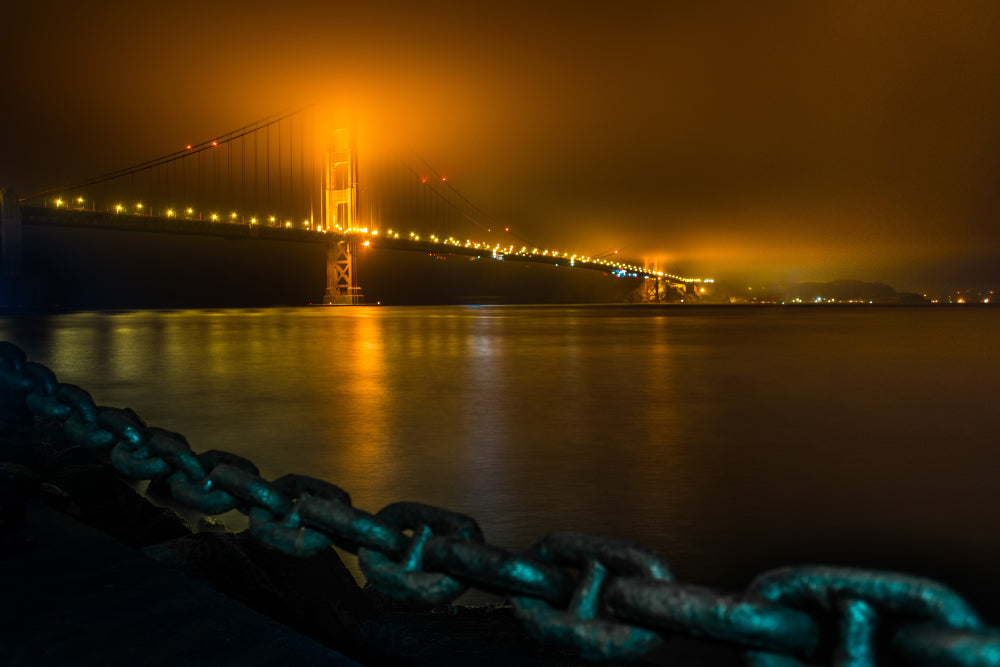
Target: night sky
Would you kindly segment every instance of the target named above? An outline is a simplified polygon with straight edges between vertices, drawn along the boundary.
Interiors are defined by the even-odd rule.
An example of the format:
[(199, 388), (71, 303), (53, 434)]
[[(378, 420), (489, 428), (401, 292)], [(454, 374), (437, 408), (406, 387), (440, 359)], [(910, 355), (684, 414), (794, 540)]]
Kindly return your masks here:
[(659, 2), (551, 3), (550, 8), (509, 3), (269, 2), (71, 2), (3, 1), (0, 185), (22, 193), (74, 182), (180, 149), (298, 104), (320, 102), (350, 109), (387, 140), (417, 150), (470, 199), (536, 244), (593, 255), (618, 247), (625, 256), (655, 258), (673, 272), (750, 283), (848, 278), (886, 282), (903, 291), (1000, 285), (1000, 2)]

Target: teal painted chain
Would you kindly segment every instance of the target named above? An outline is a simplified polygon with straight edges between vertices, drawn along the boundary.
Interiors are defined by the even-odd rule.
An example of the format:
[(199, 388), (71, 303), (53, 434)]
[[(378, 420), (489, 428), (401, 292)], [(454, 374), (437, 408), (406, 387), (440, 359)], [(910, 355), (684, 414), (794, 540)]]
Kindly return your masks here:
[(513, 598), (515, 612), (536, 638), (574, 649), (589, 660), (641, 658), (672, 633), (743, 647), (754, 667), (830, 664), (840, 667), (872, 667), (883, 654), (905, 665), (1000, 667), (1000, 630), (987, 626), (960, 596), (935, 581), (897, 573), (821, 566), (785, 568), (762, 574), (740, 595), (674, 581), (667, 563), (659, 553), (640, 545), (576, 533), (556, 533), (543, 537), (529, 551), (517, 553), (486, 543), (478, 524), (471, 517), (415, 502), (393, 503), (375, 514), (353, 507), (348, 493), (333, 484), (297, 474), (267, 482), (250, 460), (218, 450), (195, 454), (182, 435), (146, 425), (133, 411), (96, 405), (86, 390), (60, 382), (47, 366), (28, 361), (24, 352), (10, 342), (0, 342), (0, 386), (40, 420), (60, 424), (69, 441), (88, 448), (109, 448), (112, 465), (126, 478), (165, 479), (175, 500), (201, 512), (215, 515), (235, 508), (249, 516), (251, 534), (266, 545), (292, 555), (309, 556), (335, 545), (357, 555), (363, 572), (373, 586), (396, 597), (431, 604), (450, 601), (472, 586)]

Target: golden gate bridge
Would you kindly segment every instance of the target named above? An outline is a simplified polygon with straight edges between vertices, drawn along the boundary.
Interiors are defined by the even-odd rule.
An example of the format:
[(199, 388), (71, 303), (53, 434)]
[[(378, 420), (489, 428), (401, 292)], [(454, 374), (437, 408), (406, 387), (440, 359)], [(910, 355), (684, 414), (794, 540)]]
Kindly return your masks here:
[(612, 251), (593, 256), (534, 245), (472, 203), (441, 174), (419, 156), (399, 157), (352, 128), (330, 123), (321, 111), (311, 107), (272, 116), (150, 160), (66, 186), (52, 188), (18, 197), (16, 212), (8, 201), (4, 215), (4, 249), (6, 274), (17, 271), (7, 259), (18, 236), (9, 223), (15, 217), (34, 224), (69, 225), (161, 232), (291, 240), (327, 244), (326, 290), (322, 301), (329, 304), (361, 303), (363, 282), (357, 272), (357, 253), (362, 246), (505, 259), (595, 270), (642, 279), (642, 301), (663, 301), (679, 295), (696, 298), (703, 279), (677, 276), (657, 269), (656, 263), (632, 264), (619, 261)]

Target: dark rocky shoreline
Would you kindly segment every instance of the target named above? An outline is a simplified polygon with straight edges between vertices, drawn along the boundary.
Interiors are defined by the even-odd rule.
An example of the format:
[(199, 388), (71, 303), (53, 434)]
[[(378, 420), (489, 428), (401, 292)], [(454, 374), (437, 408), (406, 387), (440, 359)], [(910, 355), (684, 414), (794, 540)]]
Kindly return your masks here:
[[(32, 549), (31, 541), (25, 538), (25, 503), (33, 498), (98, 529), (148, 557), (186, 575), (320, 643), (366, 665), (523, 665), (554, 666), (592, 664), (570, 653), (536, 643), (514, 616), (509, 605), (466, 607), (447, 605), (429, 607), (396, 601), (369, 587), (359, 587), (333, 548), (310, 558), (291, 557), (252, 540), (248, 531), (233, 533), (211, 518), (200, 522), (194, 529), (173, 510), (152, 504), (93, 450), (87, 450), (68, 442), (59, 427), (36, 422), (26, 410), (5, 399), (0, 402), (0, 552)], [(636, 664), (695, 664), (712, 665), (741, 664), (738, 651), (686, 640), (672, 641)]]

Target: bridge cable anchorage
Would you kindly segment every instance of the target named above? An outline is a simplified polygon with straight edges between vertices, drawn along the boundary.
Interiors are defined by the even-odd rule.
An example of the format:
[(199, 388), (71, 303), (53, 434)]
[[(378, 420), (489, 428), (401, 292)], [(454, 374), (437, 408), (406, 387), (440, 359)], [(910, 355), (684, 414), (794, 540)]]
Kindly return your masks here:
[(253, 463), (232, 453), (211, 451), (195, 454), (182, 435), (147, 425), (131, 410), (97, 406), (85, 389), (60, 382), (48, 367), (32, 362), (16, 344), (0, 341), (0, 384), (41, 422), (59, 426), (72, 442), (91, 448), (111, 448), (112, 465), (125, 477), (167, 480), (173, 498), (208, 515), (236, 509), (250, 517), (250, 535), (266, 546), (296, 556), (311, 556), (335, 545), (357, 555), (372, 585), (397, 597), (433, 604), (453, 599), (469, 586), (514, 598), (515, 613), (535, 638), (571, 648), (592, 661), (640, 658), (673, 633), (743, 648), (751, 665), (765, 667), (829, 664), (839, 667), (875, 666), (879, 657), (890, 657), (893, 664), (944, 667), (1000, 667), (1000, 628), (986, 626), (969, 604), (954, 591), (932, 580), (892, 572), (827, 566), (781, 568), (760, 574), (743, 593), (729, 593), (674, 581), (667, 562), (658, 552), (641, 545), (577, 533), (554, 533), (540, 539), (531, 549), (519, 553), (486, 543), (474, 518), (415, 502), (393, 503), (374, 514), (352, 507), (349, 494), (327, 481), (291, 474), (270, 482), (262, 478)]

